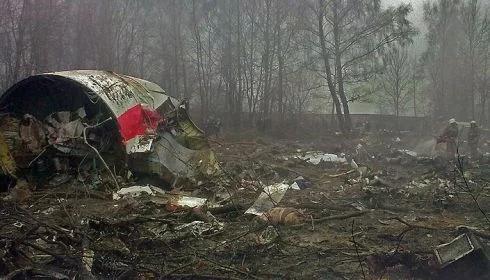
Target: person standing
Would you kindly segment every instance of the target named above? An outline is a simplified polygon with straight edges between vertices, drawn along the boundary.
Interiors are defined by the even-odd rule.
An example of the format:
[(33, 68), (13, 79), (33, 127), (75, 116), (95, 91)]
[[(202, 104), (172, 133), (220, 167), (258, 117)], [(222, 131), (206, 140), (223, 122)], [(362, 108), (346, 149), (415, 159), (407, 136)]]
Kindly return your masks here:
[(442, 142), (446, 143), (446, 152), (449, 159), (454, 158), (455, 155), (457, 151), (457, 140), (459, 132), (458, 127), (456, 120), (453, 117), (451, 120), (450, 118), (448, 125), (444, 130), (442, 134), (438, 137), (437, 142), (440, 143)]

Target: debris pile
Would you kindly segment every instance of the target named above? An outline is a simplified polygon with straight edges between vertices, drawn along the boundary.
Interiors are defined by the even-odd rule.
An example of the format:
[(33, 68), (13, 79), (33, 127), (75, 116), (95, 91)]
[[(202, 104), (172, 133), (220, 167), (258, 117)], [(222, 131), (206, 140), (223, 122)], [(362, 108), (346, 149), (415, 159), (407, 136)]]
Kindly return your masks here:
[(72, 112), (66, 111), (54, 112), (41, 121), (32, 115), (26, 114), (17, 119), (11, 116), (2, 118), (2, 122), (11, 123), (19, 123), (17, 135), (10, 130), (6, 135), (8, 146), (8, 152), (11, 153), (16, 164), (16, 170), (10, 173), (22, 177), (29, 178), (31, 182), (40, 186), (45, 185), (56, 186), (66, 183), (75, 177), (81, 182), (96, 185), (101, 182), (100, 176), (94, 176), (100, 168), (100, 164), (94, 163), (94, 159), (98, 159), (101, 154), (114, 156), (112, 158), (104, 157), (114, 163), (115, 160), (124, 161), (124, 159), (116, 158), (117, 130), (106, 121), (98, 122), (103, 116), (97, 115), (87, 118), (86, 110), (82, 107)]
[[(37, 185), (61, 185), (76, 177), (79, 181), (97, 188), (102, 184), (109, 183), (118, 189), (124, 180), (153, 177), (174, 186), (189, 181), (193, 183), (206, 176), (212, 176), (219, 172), (219, 166), (203, 134), (193, 123), (179, 102), (165, 94), (157, 85), (138, 79), (109, 72), (95, 71), (73, 71), (33, 76), (20, 82), (5, 93), (0, 100), (6, 111), (2, 121), (2, 134), (6, 144), (1, 151), (12, 155), (17, 169), (8, 173), (28, 178)], [(2, 158), (2, 169), (12, 169), (11, 160)], [(27, 102), (47, 104), (40, 110), (28, 105)], [(60, 94), (71, 94), (73, 100), (65, 103)], [(53, 82), (52, 88), (39, 87), (47, 81)], [(47, 93), (34, 92), (36, 86)]]

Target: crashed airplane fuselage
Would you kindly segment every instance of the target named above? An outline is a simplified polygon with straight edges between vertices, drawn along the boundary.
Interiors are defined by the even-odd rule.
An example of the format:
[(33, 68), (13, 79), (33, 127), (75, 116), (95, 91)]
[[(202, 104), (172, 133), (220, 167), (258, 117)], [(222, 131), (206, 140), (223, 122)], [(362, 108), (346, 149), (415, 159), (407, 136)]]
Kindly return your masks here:
[[(170, 183), (177, 178), (184, 178), (196, 182), (200, 176), (213, 175), (219, 170), (216, 160), (202, 131), (191, 121), (186, 110), (178, 100), (165, 94), (164, 90), (156, 84), (141, 79), (106, 71), (79, 70), (50, 73), (31, 76), (15, 84), (0, 97), (0, 107), (3, 113), (20, 120), (20, 130), (24, 130), (24, 141), (29, 143), (34, 158), (48, 147), (55, 147), (66, 154), (75, 153), (75, 147), (65, 144), (77, 137), (87, 144), (97, 137), (105, 137), (104, 134), (117, 134), (107, 138), (114, 139), (109, 145), (120, 147), (130, 170), (136, 173), (153, 174)], [(101, 125), (115, 129), (107, 129), (98, 136), (90, 134), (91, 130)]]

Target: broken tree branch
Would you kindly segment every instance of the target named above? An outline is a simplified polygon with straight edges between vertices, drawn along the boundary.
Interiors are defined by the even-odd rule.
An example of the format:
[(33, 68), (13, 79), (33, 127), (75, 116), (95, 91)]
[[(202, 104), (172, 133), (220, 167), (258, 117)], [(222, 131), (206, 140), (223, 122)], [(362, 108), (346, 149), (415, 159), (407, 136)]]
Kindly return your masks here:
[[(468, 192), (471, 198), (480, 212), (484, 217), (486, 221), (490, 224), (490, 219), (482, 208), (478, 200), (469, 184), (465, 174), (463, 162), (459, 152), (459, 148), (458, 146), (456, 150), (457, 154), (457, 164), (456, 166), (462, 178), (464, 183), (464, 187), (461, 188)], [(456, 186), (456, 181), (455, 184)]]
[[(345, 214), (335, 215), (325, 217), (316, 219), (312, 219), (315, 223), (319, 223), (328, 221), (337, 220), (342, 220), (354, 217), (358, 217), (366, 214), (370, 211), (365, 210), (367, 211), (361, 211), (353, 212)], [(296, 228), (300, 228), (306, 225), (311, 225), (311, 223), (303, 223), (301, 224), (293, 225), (290, 227)]]
[(391, 219), (396, 220), (402, 223), (408, 227), (412, 229), (417, 229), (415, 228), (421, 229), (434, 230), (438, 230), (438, 228), (423, 225), (413, 224), (408, 222), (397, 216), (398, 217), (393, 217), (389, 219)]
[(335, 215), (325, 217), (313, 220), (317, 223), (334, 220), (341, 220), (350, 218), (354, 217), (358, 217), (366, 214), (370, 211), (364, 210), (366, 211), (361, 211), (353, 212), (345, 214)]
[(355, 238), (354, 229), (355, 219), (352, 220), (351, 234), (353, 245), (354, 243), (355, 250), (359, 264), (363, 277), (364, 280), (366, 279), (366, 277), (363, 266), (361, 258), (359, 254), (359, 252), (357, 244)]
[(462, 225), (456, 227), (456, 230), (459, 232), (467, 233), (471, 233), (475, 235), (484, 239), (490, 240), (490, 234), (476, 229), (468, 226)]
[(120, 189), (119, 182), (118, 184), (117, 179), (115, 175), (111, 170), (108, 165), (103, 158), (98, 150), (88, 142), (86, 135), (86, 131), (89, 129), (92, 129), (97, 127), (113, 119), (110, 117), (105, 120), (95, 125), (89, 126), (85, 126), (83, 130), (83, 136), (85, 144), (91, 148), (96, 154), (99, 158), (103, 164), (104, 166), (110, 174), (116, 185), (117, 189)]
[(350, 170), (346, 172), (340, 173), (339, 174), (327, 175), (331, 178), (336, 178), (348, 175), (353, 173), (357, 170), (353, 169), (351, 170)]
[(49, 279), (67, 280), (71, 279), (67, 276), (58, 272), (53, 271), (43, 270), (31, 267), (23, 267), (25, 268), (18, 269), (13, 271), (7, 275), (3, 279), (5, 280), (18, 279), (21, 274), (25, 274), (29, 272), (31, 272), (34, 274), (45, 276), (51, 278)]

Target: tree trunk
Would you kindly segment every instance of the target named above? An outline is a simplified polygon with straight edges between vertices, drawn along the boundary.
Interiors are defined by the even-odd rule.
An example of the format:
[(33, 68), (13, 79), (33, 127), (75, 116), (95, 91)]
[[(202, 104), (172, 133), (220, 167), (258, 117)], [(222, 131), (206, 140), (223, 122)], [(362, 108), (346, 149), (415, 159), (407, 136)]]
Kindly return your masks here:
[(341, 19), (338, 14), (339, 10), (340, 0), (334, 0), (333, 7), (333, 12), (334, 16), (333, 23), (334, 41), (335, 53), (335, 70), (337, 81), (338, 90), (338, 94), (341, 100), (343, 109), (344, 125), (345, 130), (348, 132), (351, 130), (351, 121), (348, 101), (345, 94), (344, 87), (344, 82), (342, 65), (340, 48), (340, 44), (341, 24), (342, 24)]
[(199, 93), (200, 101), (200, 116), (201, 120), (205, 120), (207, 118), (206, 103), (204, 84), (204, 74), (202, 64), (203, 58), (202, 41), (201, 43), (200, 32), (198, 26), (196, 14), (196, 2), (197, 1), (193, 0), (192, 5), (192, 10), (193, 28), (196, 46), (196, 57), (197, 59), (196, 64), (196, 68), (198, 76)]
[(237, 43), (236, 45), (237, 53), (236, 57), (237, 61), (237, 68), (238, 90), (234, 101), (235, 105), (234, 126), (236, 128), (240, 128), (241, 126), (242, 107), (243, 91), (242, 84), (243, 86), (242, 75), (242, 55), (241, 51), (242, 47), (242, 41), (241, 39), (242, 35), (241, 16), (240, 5), (240, 1), (238, 0), (236, 1), (237, 13)]
[(336, 92), (336, 88), (332, 77), (332, 73), (330, 65), (330, 56), (326, 47), (325, 40), (325, 36), (323, 24), (324, 11), (325, 7), (325, 0), (319, 0), (320, 11), (318, 17), (318, 25), (319, 31), (318, 35), (321, 48), (322, 57), (324, 64), (328, 87), (335, 107), (338, 124), (339, 128), (342, 132), (347, 132), (344, 123), (344, 119), (342, 113), (341, 104)]

